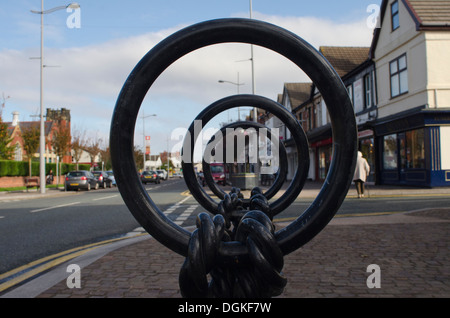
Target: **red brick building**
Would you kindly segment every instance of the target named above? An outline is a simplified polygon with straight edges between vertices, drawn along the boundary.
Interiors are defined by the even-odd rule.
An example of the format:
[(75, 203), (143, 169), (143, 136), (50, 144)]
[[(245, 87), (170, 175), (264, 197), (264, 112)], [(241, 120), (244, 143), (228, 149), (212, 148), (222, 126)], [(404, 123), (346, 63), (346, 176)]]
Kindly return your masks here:
[[(67, 163), (72, 163), (72, 160), (70, 144), (71, 139), (70, 136), (70, 110), (63, 108), (56, 110), (47, 108), (45, 119), (45, 138), (46, 142), (44, 155), (46, 164), (47, 163), (57, 162), (57, 155), (56, 155), (51, 142), (60, 131), (65, 130), (69, 132), (69, 147), (66, 155), (60, 158), (60, 162)], [(26, 152), (23, 145), (22, 132), (31, 127), (36, 127), (39, 131), (40, 127), (40, 121), (33, 121), (21, 122), (19, 119), (19, 112), (13, 112), (13, 118), (11, 122), (5, 122), (8, 126), (9, 137), (13, 139), (12, 140), (9, 145), (15, 147), (15, 150), (13, 160), (20, 161), (26, 160)], [(35, 152), (34, 157), (39, 158), (39, 147), (36, 154)]]

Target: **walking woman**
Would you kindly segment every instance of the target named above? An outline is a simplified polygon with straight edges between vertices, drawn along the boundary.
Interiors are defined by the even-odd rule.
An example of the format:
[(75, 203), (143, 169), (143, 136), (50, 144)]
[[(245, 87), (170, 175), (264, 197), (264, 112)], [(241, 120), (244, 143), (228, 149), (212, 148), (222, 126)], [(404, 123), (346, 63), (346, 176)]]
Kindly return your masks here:
[(358, 194), (358, 198), (360, 198), (364, 197), (364, 183), (365, 183), (370, 171), (370, 167), (366, 159), (364, 158), (363, 158), (362, 154), (359, 150), (354, 174), (353, 180), (356, 186), (356, 189)]

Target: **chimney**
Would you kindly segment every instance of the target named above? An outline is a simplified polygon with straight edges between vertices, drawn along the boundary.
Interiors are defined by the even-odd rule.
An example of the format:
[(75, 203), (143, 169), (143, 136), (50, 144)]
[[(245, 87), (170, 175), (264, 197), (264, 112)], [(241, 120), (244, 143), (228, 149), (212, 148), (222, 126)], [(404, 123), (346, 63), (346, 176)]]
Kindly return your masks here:
[(19, 112), (16, 111), (12, 113), (13, 115), (12, 126), (17, 126), (19, 122)]

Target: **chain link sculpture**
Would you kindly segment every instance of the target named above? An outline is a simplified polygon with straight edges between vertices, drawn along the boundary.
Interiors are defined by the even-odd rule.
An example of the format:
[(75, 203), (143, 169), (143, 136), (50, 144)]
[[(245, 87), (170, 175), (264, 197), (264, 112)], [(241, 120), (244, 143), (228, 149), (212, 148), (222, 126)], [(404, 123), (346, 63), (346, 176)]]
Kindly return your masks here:
[[(120, 192), (127, 206), (136, 219), (154, 238), (174, 252), (186, 257), (179, 276), (180, 289), (183, 297), (273, 297), (282, 293), (287, 281), (282, 274), (283, 257), (307, 243), (325, 227), (340, 207), (351, 183), (356, 159), (357, 145), (357, 132), (353, 108), (345, 88), (339, 76), (321, 54), (297, 35), (277, 26), (256, 20), (242, 19), (219, 19), (199, 23), (176, 32), (151, 49), (134, 68), (126, 81), (118, 98), (112, 119), (110, 138), (110, 145), (113, 168)], [(155, 81), (171, 64), (192, 51), (211, 45), (230, 42), (247, 43), (261, 46), (281, 54), (304, 71), (313, 82), (324, 98), (331, 121), (333, 145), (333, 153), (330, 168), (321, 190), (311, 205), (289, 225), (277, 231), (272, 222), (274, 217), (291, 205), (301, 192), (307, 177), (309, 166), (309, 147), (306, 135), (296, 118), (281, 105), (265, 97), (254, 95), (239, 95), (226, 97), (213, 103), (202, 111), (189, 127), (183, 147), (183, 175), (190, 192), (206, 211), (197, 216), (197, 228), (192, 233), (170, 221), (152, 200), (140, 182), (137, 173), (129, 173), (135, 169), (133, 153), (133, 143), (134, 130), (139, 110), (146, 94)], [(253, 189), (250, 198), (245, 199), (239, 189), (233, 188), (230, 193), (225, 193), (213, 182), (208, 163), (204, 160), (205, 179), (210, 189), (221, 201), (214, 201), (197, 181), (193, 165), (193, 151), (198, 131), (220, 112), (242, 106), (258, 107), (272, 113), (281, 120), (291, 133), (298, 162), (293, 179), (286, 190), (279, 198), (272, 200), (285, 181), (287, 165), (286, 149), (283, 143), (278, 144), (280, 166), (274, 184), (265, 193), (258, 187)], [(262, 128), (261, 124), (253, 122), (232, 123), (225, 128)], [(268, 136), (274, 133), (267, 127)], [(202, 127), (196, 127), (200, 121)]]
[[(250, 203), (250, 211), (245, 213), (233, 230), (229, 230), (231, 223), (238, 222), (233, 215), (242, 213), (242, 202), (234, 190), (221, 201), (220, 213), (212, 219), (205, 212), (198, 215), (197, 224), (198, 229), (192, 234), (189, 244), (188, 255), (182, 267), (180, 274), (180, 287), (183, 297), (215, 297), (238, 298), (273, 297), (281, 294), (286, 283), (286, 279), (280, 274), (283, 266), (283, 255), (276, 242), (274, 234), (275, 230), (270, 217), (258, 208), (269, 211), (268, 203), (259, 188), (254, 188)], [(238, 263), (230, 264), (219, 259), (220, 241), (227, 242), (237, 242), (246, 246), (248, 250), (248, 261), (244, 264)], [(208, 285), (207, 278), (208, 273), (213, 278)]]

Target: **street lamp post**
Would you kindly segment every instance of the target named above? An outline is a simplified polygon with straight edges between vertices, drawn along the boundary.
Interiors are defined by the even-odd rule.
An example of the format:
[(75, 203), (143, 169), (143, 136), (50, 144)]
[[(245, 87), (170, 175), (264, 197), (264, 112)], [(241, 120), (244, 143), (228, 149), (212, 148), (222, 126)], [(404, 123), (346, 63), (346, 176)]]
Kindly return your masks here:
[[(246, 83), (240, 83), (239, 78), (239, 71), (237, 74), (237, 82), (228, 81), (224, 80), (220, 80), (217, 82), (222, 83), (227, 83), (232, 84), (237, 86), (237, 92), (238, 96), (240, 93), (240, 89), (238, 88)], [(238, 107), (238, 115), (240, 121), (240, 107)]]
[(44, 63), (44, 14), (51, 13), (60, 10), (69, 8), (74, 9), (80, 8), (80, 5), (76, 3), (71, 3), (65, 6), (59, 6), (48, 10), (44, 10), (44, 0), (41, 0), (41, 11), (30, 10), (31, 12), (36, 14), (40, 14), (41, 18), (40, 25), (41, 23), (40, 30), (40, 68), (40, 191), (43, 195), (46, 191), (45, 168), (45, 160), (44, 156), (45, 152), (45, 130), (44, 115), (43, 92), (43, 70), (45, 66)]
[(158, 115), (154, 114), (153, 114), (145, 116), (143, 111), (142, 117), (141, 117), (143, 121), (143, 155), (143, 170), (145, 170), (146, 151), (145, 142), (146, 138), (145, 133), (145, 119), (149, 117), (155, 117)]

